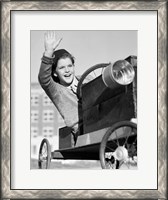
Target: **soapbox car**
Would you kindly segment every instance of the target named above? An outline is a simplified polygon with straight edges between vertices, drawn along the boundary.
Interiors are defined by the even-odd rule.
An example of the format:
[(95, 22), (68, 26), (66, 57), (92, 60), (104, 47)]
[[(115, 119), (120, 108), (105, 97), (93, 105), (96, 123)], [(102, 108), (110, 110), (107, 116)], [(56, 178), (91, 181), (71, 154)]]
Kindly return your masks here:
[[(137, 166), (137, 126), (136, 122), (137, 114), (137, 56), (130, 56), (114, 64), (108, 63), (98, 64), (86, 70), (79, 81), (77, 89), (77, 94), (79, 98), (82, 108), (79, 114), (81, 116), (83, 124), (79, 132), (76, 144), (74, 145), (73, 137), (71, 133), (71, 129), (67, 127), (61, 128), (59, 130), (59, 149), (52, 152), (48, 139), (44, 138), (41, 143), (39, 151), (38, 165), (40, 169), (45, 169), (50, 168), (51, 159), (66, 159), (89, 160), (100, 160), (101, 167), (104, 169), (122, 169), (123, 166), (130, 170), (132, 166)], [(85, 82), (86, 77), (91, 75), (96, 74), (95, 78), (86, 84)]]

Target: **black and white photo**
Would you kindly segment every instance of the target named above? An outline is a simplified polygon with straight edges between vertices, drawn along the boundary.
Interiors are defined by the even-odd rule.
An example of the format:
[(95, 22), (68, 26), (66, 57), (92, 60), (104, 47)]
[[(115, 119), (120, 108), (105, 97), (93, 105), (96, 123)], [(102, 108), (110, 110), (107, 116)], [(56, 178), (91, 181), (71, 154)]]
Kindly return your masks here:
[(102, 169), (137, 169), (137, 31), (71, 31), (47, 30), (45, 31), (31, 31), (31, 125), (31, 144), (32, 166), (45, 169), (53, 168), (58, 169), (63, 168)]

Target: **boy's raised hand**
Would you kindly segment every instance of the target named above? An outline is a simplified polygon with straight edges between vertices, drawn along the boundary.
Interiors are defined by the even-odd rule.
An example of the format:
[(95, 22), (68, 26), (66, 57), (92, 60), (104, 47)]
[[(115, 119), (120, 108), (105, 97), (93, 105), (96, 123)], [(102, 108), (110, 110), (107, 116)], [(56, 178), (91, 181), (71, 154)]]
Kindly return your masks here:
[(47, 31), (44, 35), (44, 39), (45, 53), (44, 52), (45, 56), (50, 57), (52, 57), (53, 53), (55, 50), (59, 45), (62, 39), (63, 38), (57, 39), (56, 34), (56, 32), (54, 31)]

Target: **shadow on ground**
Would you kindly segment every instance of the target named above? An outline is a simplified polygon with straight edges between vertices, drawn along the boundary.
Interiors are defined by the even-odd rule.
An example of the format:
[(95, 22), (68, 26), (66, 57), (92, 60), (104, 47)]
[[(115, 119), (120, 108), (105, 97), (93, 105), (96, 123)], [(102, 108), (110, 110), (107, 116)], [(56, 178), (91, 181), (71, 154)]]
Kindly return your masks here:
[[(101, 169), (100, 162), (101, 161), (80, 160), (64, 160), (58, 161), (60, 160), (55, 161), (57, 160), (52, 160), (51, 162), (50, 169)], [(31, 159), (31, 169), (38, 169), (38, 160), (34, 159)]]

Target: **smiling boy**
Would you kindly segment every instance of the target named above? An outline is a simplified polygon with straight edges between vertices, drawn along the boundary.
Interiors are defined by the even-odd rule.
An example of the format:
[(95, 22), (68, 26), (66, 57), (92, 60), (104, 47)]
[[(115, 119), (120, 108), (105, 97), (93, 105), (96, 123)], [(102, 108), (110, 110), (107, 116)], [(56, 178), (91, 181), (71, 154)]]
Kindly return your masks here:
[(75, 71), (74, 58), (69, 52), (63, 49), (56, 50), (62, 39), (56, 40), (56, 34), (54, 31), (50, 31), (45, 34), (44, 45), (45, 43), (45, 51), (43, 55), (39, 73), (38, 78), (41, 86), (54, 104), (63, 118), (65, 123), (67, 127), (71, 127), (75, 142), (77, 138), (78, 127), (80, 126), (80, 122), (78, 113), (79, 105), (77, 96), (76, 92), (78, 81), (75, 75)]

